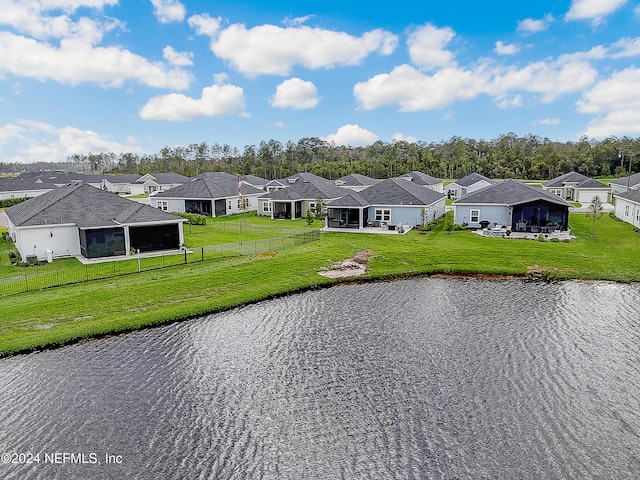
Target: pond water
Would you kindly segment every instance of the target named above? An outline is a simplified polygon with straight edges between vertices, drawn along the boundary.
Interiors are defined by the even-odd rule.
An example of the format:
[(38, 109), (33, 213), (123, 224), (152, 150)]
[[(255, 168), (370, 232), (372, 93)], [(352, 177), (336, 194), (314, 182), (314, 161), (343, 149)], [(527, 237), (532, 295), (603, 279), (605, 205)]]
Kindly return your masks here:
[(341, 286), (287, 297), (191, 321), (57, 349), (0, 360), (0, 479), (164, 478), (241, 479), (546, 478), (639, 478), (640, 466), (640, 286), (598, 282), (546, 283), (430, 278), (395, 282)]

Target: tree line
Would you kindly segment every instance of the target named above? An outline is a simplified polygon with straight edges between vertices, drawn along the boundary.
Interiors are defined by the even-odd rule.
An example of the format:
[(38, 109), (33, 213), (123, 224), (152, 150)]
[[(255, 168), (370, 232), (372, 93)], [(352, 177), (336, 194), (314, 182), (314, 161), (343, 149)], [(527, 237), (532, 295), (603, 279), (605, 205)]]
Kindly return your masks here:
[(348, 174), (356, 173), (379, 179), (389, 178), (417, 170), (437, 178), (456, 179), (474, 172), (493, 178), (513, 178), (533, 180), (546, 180), (574, 170), (590, 177), (625, 176), (631, 164), (631, 172), (639, 172), (640, 139), (611, 137), (600, 140), (582, 138), (577, 141), (559, 142), (533, 135), (519, 136), (509, 133), (492, 140), (478, 140), (453, 136), (450, 140), (429, 143), (400, 141), (388, 143), (380, 141), (364, 147), (339, 146), (314, 137), (283, 143), (276, 140), (261, 141), (259, 145), (247, 145), (242, 150), (226, 145), (204, 143), (162, 148), (158, 153), (140, 155), (133, 153), (93, 153), (70, 155), (66, 162), (73, 170), (91, 173), (136, 173), (172, 172), (191, 177), (206, 171), (223, 171), (238, 175), (250, 174), (268, 179), (284, 178), (295, 173), (308, 172), (330, 179), (336, 179)]

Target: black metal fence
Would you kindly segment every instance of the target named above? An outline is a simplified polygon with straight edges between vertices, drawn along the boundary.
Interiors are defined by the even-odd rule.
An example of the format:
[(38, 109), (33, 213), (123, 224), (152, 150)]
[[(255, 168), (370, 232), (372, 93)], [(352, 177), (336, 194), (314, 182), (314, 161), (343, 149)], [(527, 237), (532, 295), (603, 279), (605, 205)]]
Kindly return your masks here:
[[(0, 296), (12, 295), (37, 290), (131, 274), (174, 266), (200, 262), (223, 258), (264, 253), (285, 249), (320, 239), (320, 229), (291, 229), (294, 233), (290, 235), (251, 241), (192, 248), (178, 252), (164, 253), (138, 257), (134, 256), (130, 259), (89, 264), (72, 268), (36, 273), (27, 273), (5, 278), (0, 278)], [(0, 255), (2, 265), (10, 265), (8, 255), (4, 258)], [(24, 267), (28, 270), (35, 267)]]

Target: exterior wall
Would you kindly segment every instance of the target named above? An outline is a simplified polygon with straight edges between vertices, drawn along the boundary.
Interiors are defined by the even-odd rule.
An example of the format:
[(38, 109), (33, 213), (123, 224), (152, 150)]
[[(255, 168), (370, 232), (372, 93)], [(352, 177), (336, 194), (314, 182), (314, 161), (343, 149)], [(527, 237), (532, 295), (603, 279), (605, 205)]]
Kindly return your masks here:
[(632, 225), (636, 227), (640, 227), (640, 205), (627, 199), (616, 197), (615, 210), (615, 214), (619, 219)]
[[(243, 210), (239, 204), (239, 197), (237, 196), (226, 198), (226, 215), (238, 214), (243, 213)], [(256, 211), (258, 208), (258, 200), (257, 195), (252, 196), (248, 195), (243, 195), (243, 200), (248, 200), (248, 205), (245, 211)]]
[(609, 201), (609, 190), (601, 190), (595, 189), (589, 190), (585, 189), (576, 190), (576, 201), (582, 204), (590, 204), (595, 197), (598, 196), (603, 204), (604, 203)]
[(256, 198), (257, 204), (257, 215), (271, 217), (272, 215), (272, 209), (271, 200), (262, 198), (258, 198), (257, 200)]
[(426, 187), (439, 193), (444, 193), (444, 183), (442, 182), (440, 183), (439, 183), (431, 185), (427, 185)]
[(426, 207), (427, 222), (440, 217), (445, 214), (445, 197), (441, 198), (443, 199), (428, 206), (398, 206), (376, 205), (368, 207), (368, 216), (369, 220), (375, 220), (375, 209), (387, 209), (391, 210), (391, 217), (388, 224), (400, 224), (414, 226), (422, 224), (422, 210)]
[(185, 212), (185, 203), (184, 199), (172, 198), (164, 198), (152, 197), (150, 202), (151, 206), (165, 210), (161, 207), (165, 201), (167, 205), (166, 212)]
[(14, 198), (35, 197), (51, 191), (51, 189), (43, 189), (41, 190), (35, 190), (13, 191), (8, 191), (0, 192), (0, 200), (2, 200)]
[[(488, 220), (492, 226), (495, 223), (502, 225), (511, 226), (511, 211), (508, 206), (504, 205), (458, 205), (454, 204), (454, 224), (460, 224), (467, 223), (469, 228), (480, 228), (479, 221)], [(479, 215), (478, 222), (471, 222), (471, 210), (479, 210)]]
[(39, 261), (43, 261), (47, 259), (47, 250), (52, 250), (54, 258), (58, 258), (80, 254), (80, 241), (78, 228), (74, 225), (57, 225), (55, 226), (23, 227), (13, 228), (11, 225), (9, 232), (22, 258), (22, 261), (26, 261), (26, 256), (37, 255)]

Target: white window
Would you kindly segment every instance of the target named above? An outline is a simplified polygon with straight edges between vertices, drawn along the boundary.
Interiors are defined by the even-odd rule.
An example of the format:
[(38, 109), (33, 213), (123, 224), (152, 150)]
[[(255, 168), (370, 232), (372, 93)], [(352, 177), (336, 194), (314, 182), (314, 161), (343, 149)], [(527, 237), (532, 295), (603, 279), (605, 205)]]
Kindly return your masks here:
[(624, 215), (627, 216), (629, 216), (629, 205), (625, 205), (625, 211)]
[(272, 203), (267, 201), (266, 201), (264, 202), (263, 203), (263, 212), (268, 213), (272, 211)]
[(162, 210), (164, 211), (168, 211), (168, 201), (157, 201), (156, 206), (157, 204), (157, 208)]
[(228, 210), (231, 210), (232, 208), (232, 201), (230, 200), (228, 200)]
[(479, 222), (480, 214), (480, 210), (478, 209), (471, 209), (470, 212), (470, 222), (473, 223), (477, 223)]
[(314, 211), (316, 207), (316, 203), (314, 202), (309, 202), (309, 210), (310, 210)]
[(389, 222), (391, 219), (391, 213), (390, 209), (375, 209), (375, 219), (376, 221)]

